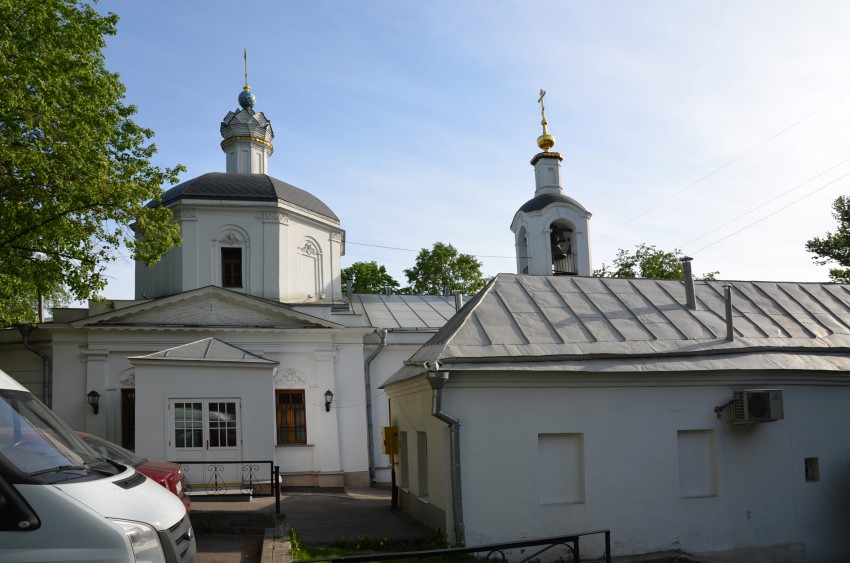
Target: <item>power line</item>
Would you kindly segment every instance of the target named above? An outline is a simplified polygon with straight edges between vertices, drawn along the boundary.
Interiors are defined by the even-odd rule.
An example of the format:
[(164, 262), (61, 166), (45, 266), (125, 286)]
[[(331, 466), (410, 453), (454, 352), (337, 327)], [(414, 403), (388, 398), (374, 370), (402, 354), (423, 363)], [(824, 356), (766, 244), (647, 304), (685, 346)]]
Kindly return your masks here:
[[(373, 244), (353, 242), (346, 240), (346, 245), (352, 244), (354, 245), (393, 250), (409, 252), (419, 252), (424, 249), (413, 249), (394, 247)], [(515, 256), (487, 255), (468, 254), (471, 256), (478, 258), (494, 258), (515, 259)]]
[(811, 196), (819, 192), (842, 179), (850, 176), (850, 171), (831, 181), (817, 189), (805, 195), (775, 211), (747, 225), (736, 231), (693, 252), (692, 254), (696, 254), (730, 238), (751, 227), (769, 218)]
[(672, 195), (666, 198), (623, 223), (619, 226), (595, 239), (593, 242), (597, 243), (614, 233), (619, 231), (624, 227), (682, 193), (688, 190), (748, 155), (797, 125), (815, 115), (850, 94), (850, 90), (843, 93), (831, 101), (792, 123), (746, 151), (700, 178), (684, 187)]
[(728, 221), (681, 245), (682, 249), (690, 244), (695, 242), (752, 213), (781, 198), (833, 170), (850, 161), (850, 158), (848, 158), (801, 183), (759, 205)]

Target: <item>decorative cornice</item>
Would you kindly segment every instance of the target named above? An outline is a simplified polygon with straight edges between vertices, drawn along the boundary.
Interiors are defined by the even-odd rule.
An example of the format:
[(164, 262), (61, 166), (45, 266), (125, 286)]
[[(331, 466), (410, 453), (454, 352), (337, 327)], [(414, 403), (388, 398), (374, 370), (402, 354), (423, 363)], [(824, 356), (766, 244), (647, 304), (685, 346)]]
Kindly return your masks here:
[(251, 141), (256, 142), (265, 146), (270, 150), (273, 150), (273, 145), (269, 142), (265, 140), (258, 137), (252, 136), (248, 136), (236, 135), (224, 139), (221, 143), (221, 147), (224, 148), (230, 144), (237, 141)]
[(274, 211), (268, 211), (264, 213), (263, 218), (263, 222), (276, 222), (280, 224), (287, 225), (289, 224), (289, 217), (285, 214), (280, 212)]
[(531, 160), (531, 166), (535, 165), (540, 159), (545, 158), (555, 158), (560, 161), (564, 160), (562, 156), (559, 152), (542, 152), (535, 155)]
[(341, 233), (336, 232), (332, 232), (334, 233), (331, 233), (331, 240), (337, 242), (341, 242), (342, 238), (342, 237)]
[(188, 209), (181, 209), (173, 212), (174, 217), (179, 220), (196, 220), (196, 209), (186, 208)]

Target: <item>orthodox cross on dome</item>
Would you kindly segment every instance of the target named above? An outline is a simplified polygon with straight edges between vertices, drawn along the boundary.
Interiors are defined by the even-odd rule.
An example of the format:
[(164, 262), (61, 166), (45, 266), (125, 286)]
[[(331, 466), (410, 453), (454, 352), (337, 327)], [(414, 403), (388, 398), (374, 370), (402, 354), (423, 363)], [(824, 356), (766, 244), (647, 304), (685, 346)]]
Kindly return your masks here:
[(547, 128), (548, 123), (545, 114), (545, 98), (546, 92), (544, 89), (540, 89), (540, 93), (538, 101), (541, 105), (541, 114), (542, 118), (541, 123), (543, 130), (542, 135), (538, 137), (537, 142), (538, 145), (543, 151), (547, 152), (555, 145), (555, 137), (548, 133)]
[(239, 94), (238, 99), (239, 105), (244, 109), (253, 108), (256, 101), (256, 97), (251, 91), (251, 89), (248, 83), (247, 58), (247, 48), (243, 49), (245, 83), (242, 92)]

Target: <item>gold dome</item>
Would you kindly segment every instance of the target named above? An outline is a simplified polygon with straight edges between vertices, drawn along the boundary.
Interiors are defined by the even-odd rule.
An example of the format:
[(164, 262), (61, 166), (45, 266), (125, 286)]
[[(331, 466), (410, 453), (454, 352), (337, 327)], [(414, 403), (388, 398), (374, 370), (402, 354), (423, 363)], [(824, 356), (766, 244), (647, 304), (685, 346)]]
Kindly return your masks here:
[(547, 132), (547, 122), (544, 118), (541, 122), (543, 129), (543, 134), (537, 138), (537, 144), (539, 148), (546, 152), (548, 152), (554, 145), (556, 141), (555, 137)]

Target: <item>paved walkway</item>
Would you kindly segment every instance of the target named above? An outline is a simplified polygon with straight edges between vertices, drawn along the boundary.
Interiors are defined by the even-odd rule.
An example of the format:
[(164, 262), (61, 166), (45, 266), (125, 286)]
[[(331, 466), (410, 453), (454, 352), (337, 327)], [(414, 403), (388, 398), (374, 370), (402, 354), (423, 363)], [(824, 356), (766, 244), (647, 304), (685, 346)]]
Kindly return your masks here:
[[(390, 509), (390, 488), (377, 487), (368, 489), (318, 489), (284, 490), (281, 502), (282, 517), (275, 525), (274, 516), (275, 502), (273, 498), (257, 498), (247, 502), (224, 502), (192, 501), (192, 519), (197, 535), (198, 563), (245, 563), (282, 561), (282, 558), (272, 558), (270, 552), (273, 548), (279, 552), (285, 549), (283, 542), (273, 542), (274, 537), (285, 539), (289, 528), (294, 529), (305, 544), (326, 545), (343, 540), (354, 541), (361, 537), (402, 541), (425, 540), (431, 533), (429, 529), (401, 514)], [(261, 554), (262, 527), (266, 529), (268, 538), (266, 552)]]

